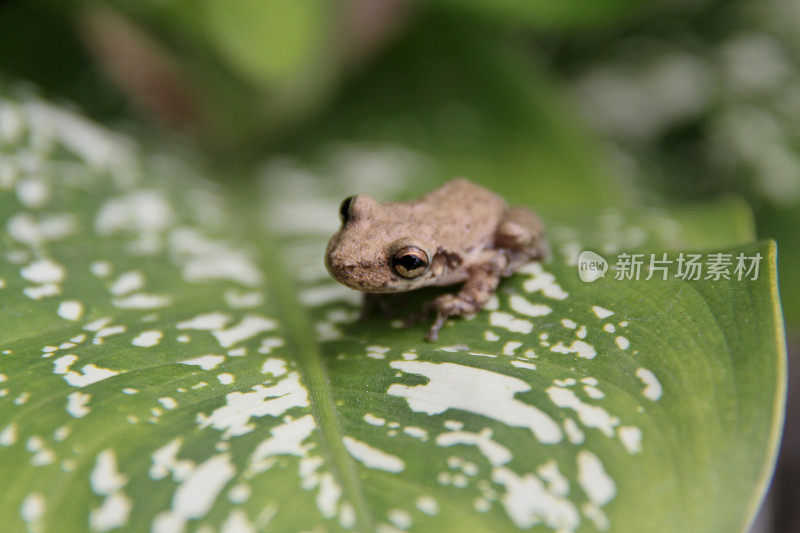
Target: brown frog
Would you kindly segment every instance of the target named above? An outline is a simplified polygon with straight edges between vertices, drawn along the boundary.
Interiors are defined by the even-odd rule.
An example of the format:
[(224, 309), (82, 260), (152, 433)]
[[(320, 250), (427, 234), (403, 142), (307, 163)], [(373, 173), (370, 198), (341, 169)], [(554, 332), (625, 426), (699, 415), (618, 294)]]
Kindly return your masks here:
[(340, 209), (342, 226), (329, 242), (325, 256), (326, 267), (334, 279), (351, 288), (366, 292), (368, 298), (375, 294), (404, 292), (428, 286), (464, 283), (458, 293), (440, 295), (422, 310), (422, 317), (435, 310), (436, 317), (426, 337), (430, 341), (437, 341), (439, 332), (448, 317), (472, 314), (483, 308), (496, 289), (501, 278), (511, 275), (525, 262), (545, 259), (549, 249), (541, 219), (529, 209), (521, 207), (509, 207), (503, 198), (480, 186), (463, 179), (453, 179), (416, 200), (396, 203), (380, 203), (370, 196), (362, 194), (345, 198)]

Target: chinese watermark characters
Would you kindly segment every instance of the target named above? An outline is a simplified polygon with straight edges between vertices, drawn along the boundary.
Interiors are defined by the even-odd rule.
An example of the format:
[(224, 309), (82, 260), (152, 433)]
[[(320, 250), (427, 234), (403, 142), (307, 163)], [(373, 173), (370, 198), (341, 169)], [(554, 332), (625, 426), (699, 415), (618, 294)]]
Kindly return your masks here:
[[(667, 253), (622, 253), (617, 256), (616, 262), (611, 269), (615, 280), (658, 280), (679, 279), (689, 281), (709, 280), (713, 281), (724, 280), (757, 280), (762, 256), (759, 252), (753, 254), (716, 252), (710, 253), (688, 253), (682, 252), (670, 259)], [(578, 261), (579, 277), (587, 283), (603, 277), (609, 268), (605, 259), (593, 252), (585, 251), (580, 254)]]

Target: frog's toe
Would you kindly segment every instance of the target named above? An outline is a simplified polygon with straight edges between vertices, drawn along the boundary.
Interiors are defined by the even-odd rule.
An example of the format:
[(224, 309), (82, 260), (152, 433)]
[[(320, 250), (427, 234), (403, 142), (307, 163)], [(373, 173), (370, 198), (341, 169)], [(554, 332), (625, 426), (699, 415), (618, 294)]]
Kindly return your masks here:
[(450, 317), (467, 315), (475, 312), (480, 307), (477, 303), (468, 299), (452, 294), (445, 294), (435, 299), (428, 307), (436, 310), (436, 317), (426, 336), (427, 341), (437, 341), (439, 333), (446, 321)]
[(461, 296), (450, 294), (446, 294), (437, 298), (433, 303), (433, 305), (440, 315), (449, 316), (459, 316), (474, 313), (479, 307), (476, 302)]
[(440, 330), (441, 330), (449, 315), (441, 311), (438, 311), (435, 320), (428, 331), (426, 335), (426, 340), (430, 342), (434, 342), (438, 340)]
[(439, 336), (439, 332), (445, 321), (446, 317), (442, 318), (440, 325), (438, 316), (437, 319), (431, 327), (426, 334), (425, 339), (429, 342), (436, 342)]

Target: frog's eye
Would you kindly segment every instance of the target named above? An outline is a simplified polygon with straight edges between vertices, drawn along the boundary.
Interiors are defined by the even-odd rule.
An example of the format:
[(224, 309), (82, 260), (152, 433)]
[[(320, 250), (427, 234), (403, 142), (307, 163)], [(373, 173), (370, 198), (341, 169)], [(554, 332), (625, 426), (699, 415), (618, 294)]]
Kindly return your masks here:
[(405, 278), (414, 278), (423, 274), (427, 271), (429, 264), (428, 256), (425, 251), (415, 246), (405, 246), (395, 252), (392, 258), (392, 264), (393, 268), (397, 274)]
[(350, 196), (343, 201), (340, 206), (340, 217), (343, 224), (349, 220), (350, 216), (350, 209), (353, 203), (357, 196)]

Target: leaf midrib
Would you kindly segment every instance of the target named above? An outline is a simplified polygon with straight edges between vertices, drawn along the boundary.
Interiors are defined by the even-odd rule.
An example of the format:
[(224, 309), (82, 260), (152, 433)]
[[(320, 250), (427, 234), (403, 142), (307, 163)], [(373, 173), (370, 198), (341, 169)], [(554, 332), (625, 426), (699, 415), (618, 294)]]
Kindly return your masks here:
[(302, 379), (309, 391), (311, 408), (320, 430), (322, 443), (327, 452), (342, 485), (345, 496), (353, 506), (356, 515), (357, 529), (364, 532), (374, 531), (373, 522), (357, 472), (356, 465), (344, 446), (343, 435), (334, 403), (329, 380), (322, 362), (322, 354), (314, 337), (308, 333), (313, 331), (313, 325), (307, 313), (299, 304), (295, 283), (278, 257), (272, 254), (260, 254), (267, 269), (270, 287), (286, 329), (288, 346), (294, 351)]

